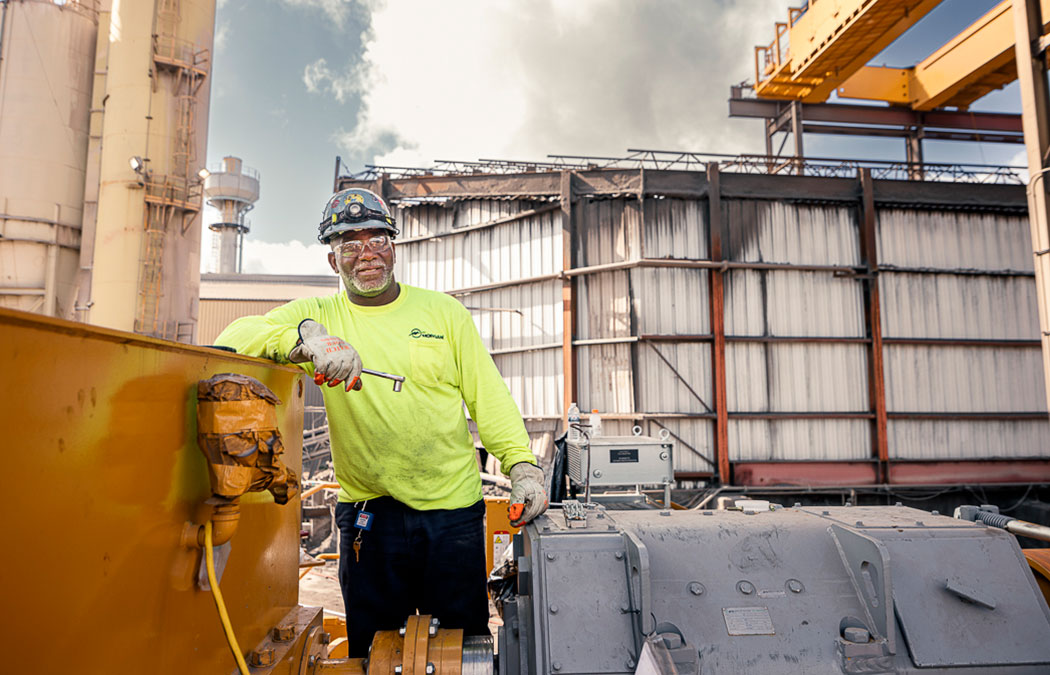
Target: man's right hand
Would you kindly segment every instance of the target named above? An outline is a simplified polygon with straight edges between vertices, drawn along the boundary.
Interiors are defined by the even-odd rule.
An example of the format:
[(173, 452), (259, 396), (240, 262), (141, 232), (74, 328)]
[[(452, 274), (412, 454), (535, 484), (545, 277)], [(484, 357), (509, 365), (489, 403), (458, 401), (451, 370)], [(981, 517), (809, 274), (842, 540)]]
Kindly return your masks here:
[(348, 382), (347, 390), (361, 388), (362, 363), (358, 352), (349, 344), (338, 337), (329, 335), (323, 325), (311, 319), (306, 319), (299, 324), (300, 341), (287, 357), (291, 363), (313, 362), (315, 370), (315, 378), (327, 382), (331, 388), (344, 381)]

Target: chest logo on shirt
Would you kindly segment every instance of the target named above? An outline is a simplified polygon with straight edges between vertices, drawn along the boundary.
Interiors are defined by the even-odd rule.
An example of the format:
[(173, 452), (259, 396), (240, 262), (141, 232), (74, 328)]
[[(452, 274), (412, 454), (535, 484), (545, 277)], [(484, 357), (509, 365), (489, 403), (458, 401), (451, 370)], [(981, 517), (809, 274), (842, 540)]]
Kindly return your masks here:
[(414, 328), (409, 332), (409, 337), (414, 339), (425, 338), (437, 339), (444, 340), (444, 335), (432, 333), (424, 331), (418, 328)]

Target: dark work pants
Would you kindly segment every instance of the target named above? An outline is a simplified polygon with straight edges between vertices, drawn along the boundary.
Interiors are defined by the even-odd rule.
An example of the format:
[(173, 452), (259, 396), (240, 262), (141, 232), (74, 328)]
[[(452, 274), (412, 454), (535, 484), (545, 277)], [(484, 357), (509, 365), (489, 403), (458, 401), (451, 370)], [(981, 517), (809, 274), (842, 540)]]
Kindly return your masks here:
[[(443, 628), (463, 628), (466, 635), (488, 635), (488, 603), (485, 582), (484, 500), (464, 509), (416, 511), (388, 496), (359, 504), (337, 503), (336, 519), (340, 532), (340, 554), (339, 577), (347, 618), (349, 658), (365, 657), (376, 631), (400, 629), (410, 614), (430, 614), (439, 619)], [(358, 558), (352, 546), (360, 530), (353, 525), (361, 508), (374, 516), (371, 529), (363, 532)]]

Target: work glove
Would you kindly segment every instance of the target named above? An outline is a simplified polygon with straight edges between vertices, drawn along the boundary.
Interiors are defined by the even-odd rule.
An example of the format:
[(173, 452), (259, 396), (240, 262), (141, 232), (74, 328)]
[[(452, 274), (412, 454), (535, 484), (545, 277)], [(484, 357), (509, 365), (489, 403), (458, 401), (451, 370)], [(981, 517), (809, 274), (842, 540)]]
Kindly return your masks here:
[(346, 392), (352, 388), (358, 391), (361, 387), (362, 364), (358, 352), (349, 344), (338, 337), (329, 335), (323, 325), (311, 319), (304, 319), (298, 327), (299, 341), (287, 357), (291, 363), (313, 362), (315, 371), (314, 380), (319, 385), (326, 382), (329, 387), (335, 387), (346, 380)]
[(510, 506), (509, 510), (510, 524), (515, 527), (520, 527), (526, 523), (531, 521), (546, 511), (548, 507), (548, 499), (543, 487), (544, 474), (540, 468), (528, 462), (521, 462), (511, 467), (509, 474), (512, 486), (510, 497)]

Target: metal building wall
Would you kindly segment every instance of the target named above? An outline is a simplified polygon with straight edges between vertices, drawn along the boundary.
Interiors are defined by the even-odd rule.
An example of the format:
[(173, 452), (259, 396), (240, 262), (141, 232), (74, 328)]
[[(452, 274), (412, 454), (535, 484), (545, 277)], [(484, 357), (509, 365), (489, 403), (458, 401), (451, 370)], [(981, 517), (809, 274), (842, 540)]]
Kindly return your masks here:
[(885, 208), (878, 211), (878, 227), (887, 391), (889, 453), (894, 460), (1045, 457), (1050, 443), (1050, 429), (1047, 424), (1033, 265), (1026, 243), (1029, 235), (1027, 218), (1020, 215)]
[[(983, 482), (1034, 480), (1050, 475), (1049, 446), (1023, 187), (874, 181), (866, 168), (854, 179), (733, 174), (709, 171), (595, 169), (536, 175), (410, 176), (361, 184), (379, 189), (398, 206), (406, 232), (398, 247), (399, 279), (451, 293), (469, 306), (537, 441), (547, 443), (561, 425), (569, 391), (583, 410), (599, 409), (608, 434), (625, 434), (636, 424), (651, 435), (667, 428), (676, 440), (675, 468), (681, 480), (710, 478), (752, 485)], [(562, 370), (566, 353), (575, 365), (575, 385)], [(567, 341), (561, 326), (565, 316), (574, 317), (573, 334)]]

